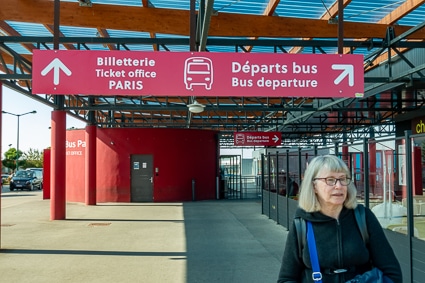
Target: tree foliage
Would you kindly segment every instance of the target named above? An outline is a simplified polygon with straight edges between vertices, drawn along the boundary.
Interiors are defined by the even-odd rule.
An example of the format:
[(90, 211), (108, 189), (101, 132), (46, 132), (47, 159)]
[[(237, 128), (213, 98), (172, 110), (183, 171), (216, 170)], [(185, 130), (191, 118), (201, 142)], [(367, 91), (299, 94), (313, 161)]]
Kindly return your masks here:
[(18, 161), (19, 168), (23, 168), (36, 167), (40, 168), (43, 167), (43, 154), (40, 150), (30, 148), (27, 152), (18, 151), (14, 148), (9, 148), (9, 150), (4, 153), (4, 158), (2, 161), (2, 166), (8, 168), (12, 170), (16, 170), (16, 165)]
[[(30, 148), (27, 152), (24, 152), (22, 156), (26, 163), (25, 162), (25, 168), (31, 167), (35, 167), (39, 168), (43, 167), (43, 152), (42, 152), (39, 150)], [(20, 166), (24, 167), (24, 166), (20, 165)]]
[(16, 168), (16, 163), (17, 157), (18, 157), (16, 148), (9, 148), (9, 150), (4, 153), (4, 157), (5, 157), (2, 161), (2, 166), (10, 169), (15, 170)]

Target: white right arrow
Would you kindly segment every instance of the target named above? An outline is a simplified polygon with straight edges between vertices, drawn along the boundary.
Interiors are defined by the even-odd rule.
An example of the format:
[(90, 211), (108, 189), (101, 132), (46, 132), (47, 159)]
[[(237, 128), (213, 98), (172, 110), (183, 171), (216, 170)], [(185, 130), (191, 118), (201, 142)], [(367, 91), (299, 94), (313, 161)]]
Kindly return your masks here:
[(349, 86), (353, 86), (354, 84), (354, 69), (353, 65), (347, 64), (333, 64), (332, 67), (333, 70), (343, 70), (339, 76), (334, 80), (335, 85), (338, 85), (347, 75), (348, 77), (348, 82)]
[(276, 143), (279, 141), (279, 137), (277, 135), (273, 135), (275, 136), (271, 139)]
[(53, 69), (54, 72), (53, 77), (54, 81), (54, 85), (58, 85), (59, 83), (60, 70), (61, 70), (68, 76), (69, 76), (73, 73), (57, 58), (56, 58), (48, 64), (41, 72), (41, 76), (45, 76)]

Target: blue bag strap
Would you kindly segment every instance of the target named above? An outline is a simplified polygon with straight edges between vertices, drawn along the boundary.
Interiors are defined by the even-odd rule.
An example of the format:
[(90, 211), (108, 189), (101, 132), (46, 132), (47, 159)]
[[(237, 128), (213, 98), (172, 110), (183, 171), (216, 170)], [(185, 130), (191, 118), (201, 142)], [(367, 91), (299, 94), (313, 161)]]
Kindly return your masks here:
[(313, 281), (318, 283), (322, 283), (322, 275), (320, 271), (320, 268), (317, 253), (316, 245), (313, 228), (311, 223), (310, 221), (306, 221), (307, 225), (307, 239), (310, 257), (313, 273), (312, 272), (312, 277)]

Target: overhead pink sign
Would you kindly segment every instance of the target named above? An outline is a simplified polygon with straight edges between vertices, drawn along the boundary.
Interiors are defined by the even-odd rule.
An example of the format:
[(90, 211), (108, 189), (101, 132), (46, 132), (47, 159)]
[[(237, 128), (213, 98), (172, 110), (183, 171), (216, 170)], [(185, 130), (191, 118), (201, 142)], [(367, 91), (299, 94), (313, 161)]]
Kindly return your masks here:
[(235, 132), (234, 135), (234, 145), (237, 146), (276, 146), (281, 144), (281, 133), (279, 132)]
[(145, 95), (168, 96), (250, 96), (273, 97), (362, 97), (364, 92), (363, 55), (315, 54), (236, 53), (184, 52), (107, 51), (47, 50), (33, 50), (33, 94), (61, 94), (106, 95)]

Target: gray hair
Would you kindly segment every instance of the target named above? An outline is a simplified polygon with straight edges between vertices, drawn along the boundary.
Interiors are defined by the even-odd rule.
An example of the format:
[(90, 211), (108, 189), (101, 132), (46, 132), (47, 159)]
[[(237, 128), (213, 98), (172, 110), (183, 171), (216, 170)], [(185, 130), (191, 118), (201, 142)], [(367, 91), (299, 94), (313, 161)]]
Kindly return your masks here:
[[(320, 172), (327, 171), (341, 173), (346, 173), (347, 178), (351, 178), (350, 172), (346, 164), (339, 158), (333, 155), (326, 155), (322, 156), (318, 156), (312, 159), (308, 165), (303, 178), (300, 188), (299, 203), (299, 207), (303, 209), (308, 212), (320, 211), (321, 207), (314, 190), (313, 182)], [(352, 181), (348, 186), (347, 191), (347, 197), (343, 205), (347, 208), (354, 209), (357, 205), (357, 201), (356, 197), (357, 191)]]

